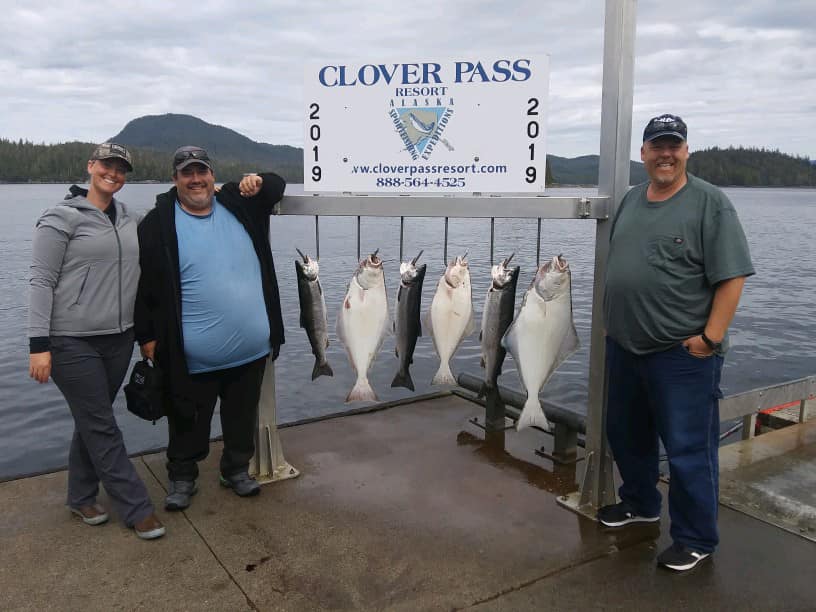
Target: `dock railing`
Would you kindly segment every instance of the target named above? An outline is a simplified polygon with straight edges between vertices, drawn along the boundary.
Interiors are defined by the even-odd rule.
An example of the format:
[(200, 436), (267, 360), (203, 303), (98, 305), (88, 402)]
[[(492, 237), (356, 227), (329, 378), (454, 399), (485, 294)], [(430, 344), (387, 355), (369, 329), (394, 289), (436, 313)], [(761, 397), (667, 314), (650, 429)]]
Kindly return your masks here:
[(806, 402), (816, 397), (816, 375), (803, 378), (739, 393), (729, 396), (720, 401), (720, 420), (725, 421), (739, 418), (743, 419), (742, 428), (742, 439), (748, 439), (754, 436), (757, 416), (761, 411), (776, 408), (782, 406), (799, 404), (799, 423), (805, 422)]

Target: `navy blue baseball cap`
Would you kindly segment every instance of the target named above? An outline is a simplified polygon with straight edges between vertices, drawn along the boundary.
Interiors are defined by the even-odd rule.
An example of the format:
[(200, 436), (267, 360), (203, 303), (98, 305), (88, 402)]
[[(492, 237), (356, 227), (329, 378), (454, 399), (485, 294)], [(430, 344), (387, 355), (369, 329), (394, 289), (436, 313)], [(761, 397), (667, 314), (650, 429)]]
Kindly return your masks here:
[(662, 136), (672, 136), (680, 139), (684, 141), (687, 139), (687, 127), (684, 121), (678, 116), (670, 114), (663, 114), (650, 120), (645, 127), (643, 135), (643, 142), (651, 141)]

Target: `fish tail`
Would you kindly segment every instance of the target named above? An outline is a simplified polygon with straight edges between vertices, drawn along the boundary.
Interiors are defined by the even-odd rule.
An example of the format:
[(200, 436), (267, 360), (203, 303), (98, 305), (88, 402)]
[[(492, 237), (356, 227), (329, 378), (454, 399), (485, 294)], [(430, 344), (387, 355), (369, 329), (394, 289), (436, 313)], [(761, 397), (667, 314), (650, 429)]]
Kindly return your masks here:
[(367, 379), (363, 378), (357, 380), (354, 386), (346, 398), (346, 403), (358, 401), (378, 401), (378, 398), (372, 387)]
[(528, 398), (524, 405), (522, 412), (516, 424), (516, 430), (520, 431), (525, 428), (531, 426), (535, 426), (548, 431), (550, 430), (550, 425), (543, 411), (537, 395), (530, 397), (528, 392)]
[(405, 371), (400, 370), (396, 374), (391, 384), (391, 388), (398, 387), (402, 387), (410, 389), (411, 391), (415, 391), (415, 387), (410, 373), (406, 367)]
[(448, 363), (441, 363), (439, 369), (433, 378), (431, 384), (434, 385), (456, 385), (457, 383)]
[(321, 363), (319, 359), (316, 359), (312, 374), (312, 381), (322, 375), (333, 376), (333, 371), (327, 361)]

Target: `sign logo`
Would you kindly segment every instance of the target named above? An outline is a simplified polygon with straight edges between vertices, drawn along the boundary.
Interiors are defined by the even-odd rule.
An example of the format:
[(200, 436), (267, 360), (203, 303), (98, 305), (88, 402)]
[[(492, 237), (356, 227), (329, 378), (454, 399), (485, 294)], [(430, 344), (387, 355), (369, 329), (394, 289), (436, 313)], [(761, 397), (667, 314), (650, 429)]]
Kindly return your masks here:
[(427, 106), (423, 107), (415, 106), (396, 107), (392, 100), (392, 107), (389, 112), (395, 130), (403, 142), (404, 148), (409, 154), (412, 160), (429, 160), (435, 147), (440, 141), (451, 150), (453, 150), (449, 143), (441, 137), (454, 112), (452, 108), (440, 106)]

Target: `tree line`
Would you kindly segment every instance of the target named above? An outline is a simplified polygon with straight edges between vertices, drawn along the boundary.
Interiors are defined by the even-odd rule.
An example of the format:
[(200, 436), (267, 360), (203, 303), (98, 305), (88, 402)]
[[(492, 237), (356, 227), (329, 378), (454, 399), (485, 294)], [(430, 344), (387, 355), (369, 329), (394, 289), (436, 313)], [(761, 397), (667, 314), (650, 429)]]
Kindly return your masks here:
[(727, 148), (712, 147), (692, 153), (687, 163), (688, 172), (716, 185), (725, 186), (744, 186), (748, 187), (761, 186), (788, 187), (816, 186), (816, 168), (807, 157), (790, 156), (779, 151), (760, 148), (731, 147)]
[[(94, 143), (74, 142), (46, 145), (20, 140), (16, 141), (0, 138), (0, 182), (24, 183), (30, 182), (82, 183), (87, 181), (87, 162), (95, 147)], [(128, 175), (128, 181), (151, 181), (170, 182), (172, 173), (171, 158), (173, 153), (132, 147), (128, 147), (133, 159), (134, 171)], [(239, 180), (244, 172), (256, 170), (246, 163), (227, 159), (218, 159), (213, 156), (216, 176), (219, 182)], [(303, 183), (302, 164), (285, 164), (272, 169), (286, 179), (288, 183)]]
[[(788, 155), (774, 149), (734, 147), (724, 148), (714, 147), (693, 152), (688, 161), (688, 170), (703, 179), (720, 186), (774, 186), (783, 187), (816, 186), (816, 168), (808, 158)], [(81, 183), (87, 180), (87, 160), (95, 146), (92, 142), (72, 142), (49, 145), (0, 138), (0, 181), (17, 183), (36, 182)], [(129, 175), (129, 181), (171, 181), (171, 153), (141, 148), (129, 147), (133, 158), (134, 172)], [(245, 162), (228, 159), (218, 159), (213, 155), (217, 179), (221, 181), (239, 180), (245, 171), (255, 169)], [(273, 169), (290, 183), (303, 183), (303, 162), (283, 162)], [(547, 163), (547, 184), (564, 181), (557, 170), (553, 178), (552, 164)], [(564, 168), (571, 167), (569, 163), (579, 164), (583, 157), (572, 160), (557, 158)]]

